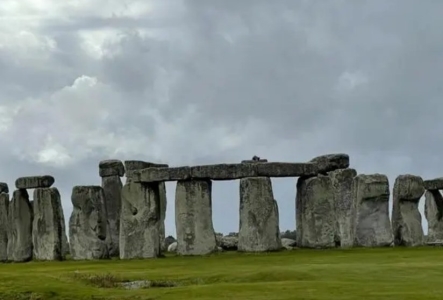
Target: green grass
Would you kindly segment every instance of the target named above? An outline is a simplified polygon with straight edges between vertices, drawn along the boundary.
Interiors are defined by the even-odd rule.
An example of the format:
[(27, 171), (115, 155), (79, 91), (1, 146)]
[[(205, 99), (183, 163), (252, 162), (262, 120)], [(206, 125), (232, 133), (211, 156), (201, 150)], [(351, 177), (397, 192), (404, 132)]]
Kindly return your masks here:
[[(429, 248), (399, 248), (332, 250), (298, 250), (287, 252), (264, 254), (248, 254), (224, 253), (206, 257), (168, 257), (161, 259), (122, 261), (118, 260), (85, 262), (66, 261), (62, 262), (33, 262), (22, 264), (0, 264), (0, 299), (172, 299), (176, 300), (197, 299), (288, 299), (323, 299), (327, 300), (366, 299), (406, 300), (411, 299), (443, 299), (443, 248)], [(153, 287), (139, 290), (127, 290), (119, 286), (121, 281), (153, 280)]]

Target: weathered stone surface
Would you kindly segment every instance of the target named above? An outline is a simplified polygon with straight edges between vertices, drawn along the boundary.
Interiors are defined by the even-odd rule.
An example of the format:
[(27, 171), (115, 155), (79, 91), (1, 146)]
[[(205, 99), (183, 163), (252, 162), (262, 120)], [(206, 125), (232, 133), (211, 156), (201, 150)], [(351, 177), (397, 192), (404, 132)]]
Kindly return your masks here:
[(113, 160), (104, 160), (99, 162), (99, 173), (100, 177), (115, 176), (119, 176), (121, 177), (125, 175), (125, 168), (121, 160), (115, 160), (111, 159)]
[(6, 261), (8, 258), (7, 254), (8, 238), (9, 218), (8, 220), (9, 198), (9, 194), (0, 192), (0, 261)]
[(191, 167), (191, 178), (196, 179), (202, 179), (225, 180), (239, 179), (241, 178), (254, 176), (256, 175), (255, 166), (251, 164), (216, 164), (214, 165), (206, 165)]
[(314, 163), (316, 163), (318, 167), (318, 172), (324, 174), (328, 172), (333, 171), (339, 169), (345, 169), (349, 167), (350, 163), (350, 159), (348, 154), (340, 153), (336, 154), (328, 154), (320, 156), (314, 158), (309, 162)]
[(145, 169), (136, 171), (135, 170), (132, 177), (135, 182), (144, 182), (149, 183), (154, 182), (169, 181), (170, 179), (169, 168), (160, 168), (153, 167)]
[(443, 189), (443, 177), (439, 177), (441, 178), (437, 178), (429, 180), (425, 180), (423, 184), (425, 189), (428, 190), (439, 190)]
[(160, 192), (158, 183), (137, 183), (133, 181), (128, 181), (124, 186), (122, 192), (122, 201), (120, 231), (120, 259), (147, 258), (151, 258), (158, 257), (161, 253), (160, 244), (160, 235), (159, 231), (160, 225)]
[(156, 167), (161, 168), (168, 167), (168, 164), (160, 164), (156, 163), (148, 162), (137, 160), (128, 160), (124, 161), (126, 172), (136, 170), (140, 170), (152, 167)]
[(424, 235), (422, 225), (422, 218), (418, 208), (419, 201), (425, 191), (422, 177), (407, 174), (409, 175), (401, 175), (397, 177), (394, 184), (393, 193), (392, 229), (394, 237), (394, 244), (398, 246), (420, 246), (424, 244)]
[(177, 235), (177, 244), (178, 242), (177, 252), (182, 255), (203, 255), (208, 254), (217, 250), (215, 235), (212, 218), (212, 182), (209, 180), (188, 180), (186, 181), (178, 181), (176, 189), (175, 210), (175, 219)]
[(315, 176), (318, 172), (317, 165), (312, 163), (296, 163), (274, 162), (268, 163), (259, 163), (254, 165), (257, 171), (257, 176), (272, 177), (287, 177), (310, 176)]
[(187, 180), (191, 179), (191, 167), (187, 166), (182, 166), (184, 167), (177, 167), (169, 168), (169, 179), (170, 181), (181, 180)]
[(167, 246), (166, 247), (165, 240), (165, 222), (167, 206), (167, 199), (165, 182), (159, 182), (159, 190), (160, 206), (160, 210), (159, 231), (159, 235), (160, 241), (161, 251), (165, 251)]
[(425, 192), (425, 216), (427, 220), (428, 226), (428, 235), (427, 242), (438, 243), (443, 242), (443, 196), (439, 190), (432, 189)]
[(18, 178), (15, 182), (15, 185), (17, 189), (26, 189), (43, 188), (47, 188), (51, 187), (54, 183), (55, 181), (54, 177), (53, 177), (49, 175), (46, 175), (42, 176), (36, 176), (22, 177)]
[(57, 201), (58, 213), (60, 217), (59, 222), (60, 220), (60, 225), (62, 233), (62, 255), (65, 257), (68, 253), (69, 255), (69, 245), (67, 237), (66, 225), (65, 220), (64, 213), (62, 205), (61, 197), (56, 197)]
[(62, 245), (62, 238), (61, 217), (59, 213), (60, 194), (56, 188), (38, 188), (34, 190), (33, 221), (32, 231), (33, 253), (34, 260), (63, 260)]
[(261, 163), (268, 162), (268, 160), (266, 159), (261, 159), (257, 160), (244, 160), (240, 162), (242, 163)]
[(367, 175), (361, 174), (354, 177), (353, 190), (356, 206), (356, 218), (355, 241), (355, 246), (370, 247), (382, 247), (389, 246), (393, 243), (393, 238), (389, 216), (389, 197), (390, 195), (388, 178), (384, 175), (380, 174)]
[(168, 247), (167, 251), (173, 253), (177, 252), (177, 242), (172, 242), (174, 243), (171, 243)]
[(240, 210), (239, 214), (240, 220), (240, 225), (238, 237), (238, 250), (248, 252), (263, 252), (280, 250), (282, 246), (281, 242), (279, 226), (279, 216), (277, 203), (274, 199), (271, 180), (269, 177), (252, 177), (240, 179)]
[(296, 241), (292, 239), (284, 238), (282, 238), (281, 241), (282, 247), (286, 249), (287, 250), (293, 250), (297, 245)]
[(7, 194), (9, 193), (9, 189), (7, 183), (0, 182), (0, 194), (3, 193)]
[(219, 240), (219, 242), (218, 243), (221, 248), (226, 251), (237, 251), (238, 249), (238, 243), (239, 239), (238, 236), (222, 236)]
[(72, 191), (71, 201), (73, 205), (73, 210), (69, 222), (69, 232), (70, 252), (73, 259), (78, 260), (104, 259), (109, 257), (106, 241), (106, 236), (108, 231), (107, 227), (106, 212), (104, 203), (105, 199), (103, 188), (99, 186), (75, 186)]
[(313, 248), (324, 248), (335, 247), (335, 241), (336, 223), (334, 201), (334, 193), (331, 178), (328, 176), (319, 175), (319, 176), (307, 178), (300, 177), (297, 182), (296, 211), (297, 243), (298, 247)]
[(25, 262), (31, 260), (33, 252), (32, 239), (32, 214), (28, 192), (24, 189), (21, 189), (14, 191), (12, 199), (9, 205), (8, 217), (9, 221), (8, 240), (8, 260), (18, 262)]
[(123, 186), (119, 175), (112, 176), (102, 177), (102, 186), (104, 193), (105, 199), (105, 203), (108, 231), (109, 234), (106, 235), (106, 242), (108, 249), (110, 257), (119, 257), (119, 239), (120, 217), (122, 198), (122, 188)]
[(344, 248), (353, 246), (354, 242), (354, 232), (355, 210), (354, 199), (352, 189), (353, 183), (353, 179), (357, 174), (356, 170), (352, 169), (337, 169), (339, 170), (332, 171), (328, 173), (331, 179), (333, 190), (334, 201), (337, 231), (336, 232), (336, 241)]

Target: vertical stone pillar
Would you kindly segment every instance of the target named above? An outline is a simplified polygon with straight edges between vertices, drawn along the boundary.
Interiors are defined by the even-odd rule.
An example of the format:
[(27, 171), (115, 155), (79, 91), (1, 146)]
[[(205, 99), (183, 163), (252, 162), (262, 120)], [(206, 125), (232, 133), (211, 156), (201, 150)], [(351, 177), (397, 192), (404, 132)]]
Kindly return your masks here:
[(238, 247), (238, 251), (253, 252), (263, 252), (280, 250), (282, 248), (280, 236), (278, 207), (277, 203), (274, 199), (271, 180), (269, 177), (252, 177), (240, 179), (240, 210), (239, 214), (240, 218), (239, 222)]
[(122, 205), (120, 229), (120, 259), (148, 258), (154, 258), (161, 255), (159, 227), (160, 217), (160, 206), (159, 183), (139, 183), (133, 182), (131, 177), (129, 177), (122, 191)]
[(422, 225), (422, 218), (418, 208), (420, 199), (425, 191), (422, 177), (411, 175), (401, 175), (396, 178), (394, 185), (393, 192), (392, 230), (394, 237), (394, 244), (397, 246), (420, 246), (424, 244), (424, 235)]
[(102, 180), (102, 187), (104, 191), (106, 215), (108, 228), (108, 233), (106, 238), (109, 254), (112, 257), (119, 257), (119, 233), (120, 223), (121, 201), (122, 185), (121, 178), (125, 173), (125, 169), (123, 163), (118, 160), (106, 160), (99, 163), (99, 173)]
[(7, 261), (8, 259), (7, 253), (8, 235), (9, 222), (8, 217), (9, 201), (9, 189), (7, 184), (0, 182), (0, 261)]
[(8, 217), (9, 221), (8, 240), (8, 260), (16, 262), (26, 262), (31, 260), (33, 252), (32, 239), (32, 212), (29, 200), (29, 196), (26, 189), (19, 189), (13, 192), (12, 200), (9, 206)]
[(389, 218), (389, 197), (390, 195), (388, 178), (384, 175), (380, 174), (367, 175), (361, 174), (354, 177), (353, 192), (355, 199), (356, 206), (355, 241), (355, 246), (368, 247), (384, 247), (389, 246), (393, 243), (393, 238), (390, 219)]
[[(62, 255), (65, 258), (68, 253), (69, 255), (69, 242), (68, 244), (66, 225), (63, 208), (60, 193), (59, 196), (55, 198), (57, 203), (58, 213), (58, 214), (60, 218), (59, 220), (62, 233), (62, 245), (61, 243)], [(57, 194), (58, 193), (60, 191), (56, 190)]]
[(106, 215), (104, 201), (104, 192), (101, 186), (75, 186), (72, 191), (71, 199), (73, 206), (73, 210), (69, 222), (69, 229), (70, 249), (71, 257), (75, 260), (81, 260), (104, 259), (109, 258), (109, 254), (106, 240), (107, 228)]
[[(159, 235), (160, 240), (161, 251), (166, 251), (165, 238), (165, 223), (167, 204), (167, 198), (166, 191), (165, 182), (158, 182), (159, 187), (160, 207)], [(128, 160), (124, 162), (126, 170), (127, 178), (127, 183), (130, 179), (133, 171), (140, 170), (152, 167), (156, 167), (160, 168), (169, 166), (166, 164), (160, 164), (149, 162), (133, 160)]]
[(428, 235), (427, 242), (434, 243), (443, 243), (443, 196), (439, 190), (427, 190), (425, 193), (425, 216), (427, 220), (428, 226)]
[(328, 173), (331, 179), (333, 191), (336, 222), (336, 240), (342, 248), (352, 247), (354, 243), (354, 239), (355, 205), (352, 191), (353, 179), (357, 174), (356, 169), (337, 169), (339, 170), (332, 171)]
[(217, 250), (215, 232), (213, 227), (212, 214), (212, 180), (180, 180), (177, 182), (175, 204), (175, 219), (177, 235), (177, 253), (181, 255), (205, 255), (213, 252)]
[(300, 177), (297, 183), (296, 208), (297, 218), (296, 217), (297, 239), (297, 246), (308, 248), (328, 248), (335, 247), (335, 242), (336, 222), (334, 200), (334, 195), (331, 178), (329, 176), (319, 175), (315, 177), (306, 178)]
[(63, 260), (64, 256), (62, 249), (63, 233), (62, 231), (60, 209), (60, 194), (56, 188), (36, 188), (34, 192), (33, 219), (32, 235), (33, 249), (33, 257), (37, 260)]

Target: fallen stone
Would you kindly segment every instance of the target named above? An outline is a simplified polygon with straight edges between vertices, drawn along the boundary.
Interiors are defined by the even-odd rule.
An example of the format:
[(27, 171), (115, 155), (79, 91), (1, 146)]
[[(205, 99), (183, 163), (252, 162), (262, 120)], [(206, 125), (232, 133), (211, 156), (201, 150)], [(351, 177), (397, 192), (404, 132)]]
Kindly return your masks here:
[(43, 175), (45, 176), (36, 176), (22, 177), (18, 178), (15, 182), (15, 185), (17, 189), (28, 189), (43, 188), (47, 188), (51, 187), (54, 183), (55, 181), (54, 177), (47, 175)]
[(38, 188), (34, 190), (33, 222), (32, 231), (33, 253), (33, 258), (37, 260), (63, 260), (62, 245), (62, 238), (61, 217), (59, 213), (60, 194), (56, 188)]
[(336, 240), (342, 248), (352, 247), (354, 244), (354, 234), (355, 210), (354, 199), (352, 189), (353, 183), (353, 179), (357, 174), (356, 170), (352, 169), (338, 169), (328, 173), (331, 179), (333, 191), (335, 211), (336, 220), (337, 220)]
[(3, 193), (7, 194), (9, 193), (9, 189), (7, 183), (0, 182), (0, 194)]
[(292, 239), (284, 238), (282, 238), (281, 241), (282, 247), (286, 249), (287, 250), (293, 250), (297, 245), (296, 241)]
[(238, 244), (239, 240), (238, 236), (224, 236), (220, 238), (219, 245), (223, 250), (228, 251), (237, 251), (238, 249)]
[(122, 200), (120, 228), (120, 259), (153, 258), (160, 256), (161, 252), (161, 246), (159, 229), (160, 227), (160, 192), (158, 183), (139, 183), (132, 181), (127, 181), (122, 190)]
[(218, 164), (214, 165), (206, 165), (191, 167), (191, 178), (196, 179), (201, 179), (224, 180), (229, 180), (238, 179), (246, 177), (252, 177), (256, 175), (255, 166), (250, 164)]
[(418, 208), (420, 199), (425, 191), (422, 177), (411, 175), (401, 175), (396, 178), (394, 185), (393, 192), (392, 228), (394, 239), (394, 244), (397, 246), (420, 246), (424, 244), (424, 234), (422, 226), (422, 218)]
[(240, 227), (238, 237), (238, 250), (246, 252), (264, 252), (281, 250), (281, 242), (279, 226), (279, 216), (277, 203), (274, 199), (271, 180), (269, 177), (253, 177), (240, 179)]
[(8, 260), (7, 250), (8, 244), (8, 235), (9, 221), (8, 217), (9, 201), (9, 194), (2, 192), (0, 194), (0, 261), (4, 262)]
[(31, 260), (33, 252), (32, 237), (32, 212), (29, 200), (29, 195), (25, 189), (21, 189), (14, 191), (12, 199), (9, 205), (8, 217), (9, 221), (8, 242), (7, 253), (8, 251), (8, 260), (16, 262), (26, 262)]
[(104, 192), (105, 200), (105, 204), (108, 232), (109, 234), (106, 235), (106, 242), (108, 249), (110, 257), (119, 257), (119, 237), (120, 221), (122, 190), (123, 185), (121, 181), (120, 176), (116, 175), (110, 176), (102, 177), (102, 187)]
[(317, 169), (317, 165), (312, 163), (296, 163), (274, 162), (268, 163), (260, 163), (254, 165), (257, 171), (257, 176), (270, 177), (290, 177), (309, 176), (313, 176), (317, 175), (318, 171)]
[(390, 219), (389, 218), (389, 197), (390, 195), (388, 178), (384, 175), (379, 174), (367, 175), (361, 174), (354, 177), (353, 191), (356, 205), (356, 219), (355, 242), (355, 246), (368, 247), (389, 247), (393, 242), (393, 238)]
[(125, 175), (125, 168), (121, 160), (104, 160), (99, 162), (99, 177), (117, 176), (121, 177)]
[(165, 243), (164, 241), (165, 246), (165, 250), (166, 252), (169, 246), (170, 245), (175, 242), (176, 242), (176, 239), (174, 238), (175, 237), (169, 236), (165, 238)]
[(429, 180), (425, 180), (423, 184), (425, 189), (428, 190), (439, 190), (443, 189), (443, 177), (438, 178)]
[(443, 196), (439, 190), (432, 189), (425, 192), (425, 210), (424, 210), (428, 225), (428, 242), (437, 243), (443, 242)]
[(176, 188), (175, 211), (175, 217), (177, 237), (177, 253), (181, 255), (203, 255), (215, 252), (217, 248), (212, 218), (212, 182), (209, 180), (189, 180), (185, 181), (178, 181)]
[(177, 242), (174, 242), (172, 243), (168, 246), (167, 251), (173, 253), (177, 252)]
[(318, 172), (322, 174), (339, 169), (345, 169), (349, 167), (350, 163), (350, 159), (348, 154), (340, 153), (338, 154), (330, 154), (319, 156), (314, 158), (309, 162), (317, 164), (318, 168)]
[(70, 253), (73, 260), (81, 260), (104, 259), (109, 258), (109, 254), (106, 242), (106, 236), (108, 232), (107, 225), (105, 205), (104, 206), (105, 196), (102, 187), (98, 186), (75, 186), (72, 191), (71, 199), (73, 206), (73, 210), (69, 222), (69, 231)]
[(334, 193), (331, 178), (328, 176), (319, 175), (319, 176), (307, 178), (301, 177), (297, 181), (296, 212), (297, 242), (298, 247), (311, 248), (330, 248), (335, 247), (336, 222), (334, 200)]

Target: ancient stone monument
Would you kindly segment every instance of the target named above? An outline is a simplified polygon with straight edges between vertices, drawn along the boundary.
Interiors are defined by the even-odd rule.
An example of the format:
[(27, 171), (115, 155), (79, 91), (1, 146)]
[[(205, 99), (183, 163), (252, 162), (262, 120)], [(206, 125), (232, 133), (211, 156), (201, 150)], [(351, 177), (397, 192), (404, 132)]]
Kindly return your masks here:
[(392, 230), (394, 237), (394, 243), (398, 246), (421, 246), (424, 242), (424, 235), (422, 225), (422, 219), (418, 207), (419, 201), (425, 191), (422, 177), (411, 175), (401, 175), (396, 178), (394, 185), (393, 192)]
[(106, 237), (106, 241), (110, 257), (119, 257), (119, 233), (120, 223), (121, 199), (122, 183), (120, 177), (125, 176), (125, 169), (123, 163), (118, 160), (104, 160), (99, 163), (99, 174), (102, 179), (102, 187), (104, 191), (108, 233)]
[(75, 260), (103, 259), (109, 257), (108, 247), (106, 241), (106, 236), (108, 232), (106, 216), (104, 192), (102, 186), (75, 186), (72, 191), (71, 199), (73, 206), (73, 210), (69, 222), (69, 229), (70, 251), (72, 258)]
[(335, 241), (343, 248), (352, 247), (354, 244), (354, 238), (355, 206), (352, 190), (353, 183), (353, 179), (357, 174), (356, 169), (338, 169), (328, 173), (331, 179), (335, 210), (336, 226), (336, 234)]
[(365, 247), (381, 247), (390, 246), (393, 241), (390, 218), (389, 220), (389, 198), (390, 194), (388, 178), (384, 175), (379, 174), (367, 175), (361, 174), (354, 177), (353, 190), (356, 203), (355, 240), (355, 245)]
[(424, 181), (424, 186), (426, 190), (425, 195), (425, 216), (427, 220), (428, 224), (428, 238), (427, 242), (432, 243), (443, 243), (443, 197), (440, 191), (443, 189), (443, 178), (435, 178), (437, 179), (428, 180)]
[(252, 177), (248, 178), (244, 178), (240, 180), (240, 222), (238, 238), (238, 250), (249, 252), (260, 252), (280, 250), (282, 248), (279, 227), (279, 215), (277, 202), (274, 199), (271, 180), (269, 177)]
[(178, 180), (176, 188), (175, 211), (175, 219), (177, 235), (177, 253), (181, 255), (203, 255), (208, 254), (217, 250), (216, 239), (212, 219), (212, 181), (208, 179), (200, 179), (198, 180)]
[(164, 237), (164, 222), (166, 210), (166, 191), (164, 186), (164, 182), (159, 182), (143, 183), (134, 181), (134, 175), (137, 170), (152, 167), (168, 167), (167, 165), (150, 163), (141, 161), (125, 161), (126, 172), (127, 180), (122, 191), (122, 205), (120, 229), (120, 259), (145, 258), (149, 258), (158, 257), (161, 253), (161, 237)]
[(0, 261), (4, 262), (8, 260), (7, 251), (8, 237), (9, 219), (8, 221), (9, 197), (9, 189), (7, 184), (0, 182)]
[(36, 188), (34, 191), (33, 218), (32, 232), (33, 252), (34, 259), (39, 260), (63, 260), (64, 256), (62, 244), (63, 238), (62, 218), (60, 214), (62, 211), (61, 207), (60, 192), (55, 188)]

